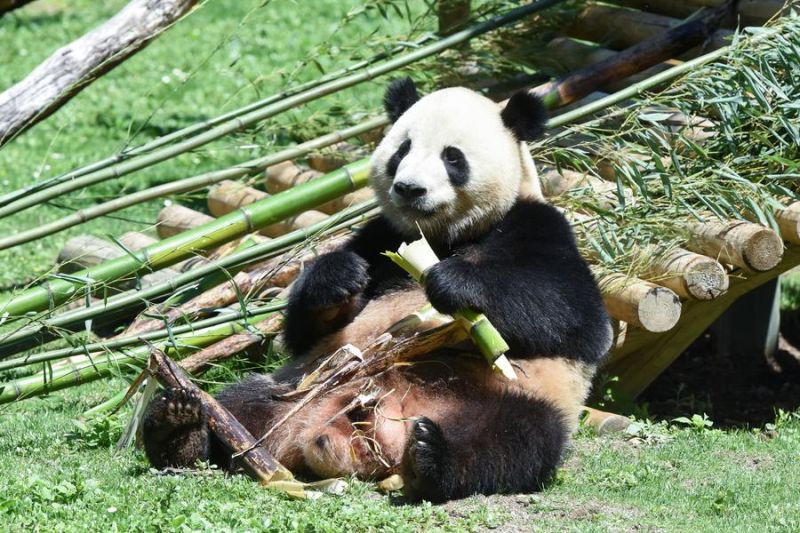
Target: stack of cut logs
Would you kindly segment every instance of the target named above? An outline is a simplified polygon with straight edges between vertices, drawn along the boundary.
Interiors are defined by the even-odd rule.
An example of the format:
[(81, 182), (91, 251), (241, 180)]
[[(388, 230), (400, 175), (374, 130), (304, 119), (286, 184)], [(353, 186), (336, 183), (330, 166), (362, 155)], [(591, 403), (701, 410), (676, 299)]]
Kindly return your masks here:
[[(782, 236), (761, 225), (742, 221), (687, 223), (686, 230), (691, 237), (683, 249), (677, 249), (653, 262), (651, 270), (641, 276), (651, 281), (618, 274), (599, 278), (608, 311), (617, 324), (617, 340), (608, 364), (610, 373), (620, 376), (621, 394), (635, 397), (662, 371), (739, 296), (800, 263), (800, 234), (800, 202), (776, 213)], [(547, 47), (566, 71), (576, 70), (606, 58), (666, 28), (674, 26), (700, 7), (721, 4), (723, 0), (616, 0), (616, 5), (589, 5), (565, 31), (565, 35), (552, 40)], [(363, 148), (344, 142), (309, 158), (307, 168), (290, 161), (268, 168), (262, 189), (230, 181), (222, 182), (208, 192), (208, 212), (215, 217), (317, 177), (364, 156)], [(615, 203), (617, 194), (613, 167), (597, 153), (597, 174), (605, 179), (566, 169), (558, 170), (538, 165), (544, 194), (551, 198), (579, 188), (589, 188), (599, 203)], [(83, 268), (126, 253), (118, 244), (83, 235), (70, 240), (58, 256), (64, 270)], [(370, 189), (363, 189), (268, 227), (250, 239), (266, 240), (318, 222), (328, 215), (372, 197)], [(208, 222), (212, 217), (179, 205), (170, 205), (162, 210), (155, 226), (161, 239)], [(739, 1), (738, 14), (743, 24), (761, 24), (781, 10), (784, 0)], [(711, 133), (703, 127), (708, 119), (672, 113), (661, 125), (702, 142)], [(235, 304), (238, 291), (222, 288), (212, 295), (198, 296), (203, 305), (189, 302), (179, 312)], [(254, 289), (269, 268), (274, 275), (277, 262), (251, 266), (233, 279), (246, 291)], [(280, 275), (271, 278), (271, 286), (286, 287), (313, 252), (280, 266)], [(625, 80), (603, 88), (612, 92), (687, 59), (683, 57), (672, 59)], [(152, 238), (133, 231), (119, 238), (126, 248), (135, 250), (154, 242)], [(732, 30), (719, 29), (704, 49), (691, 52), (689, 57), (725, 43)], [(175, 269), (192, 268), (191, 260), (139, 280), (143, 285), (173, 274)], [(576, 225), (593, 223), (587, 213), (566, 213)], [(320, 244), (314, 253), (330, 249), (341, 241), (341, 235)], [(225, 255), (240, 245), (239, 241), (211, 252), (212, 256)]]

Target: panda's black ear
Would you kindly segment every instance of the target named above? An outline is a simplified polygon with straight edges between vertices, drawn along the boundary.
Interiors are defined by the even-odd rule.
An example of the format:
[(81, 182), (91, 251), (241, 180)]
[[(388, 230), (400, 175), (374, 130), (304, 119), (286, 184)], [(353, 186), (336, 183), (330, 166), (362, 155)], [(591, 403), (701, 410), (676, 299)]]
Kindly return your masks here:
[(414, 81), (409, 77), (393, 80), (387, 90), (384, 97), (384, 106), (389, 118), (392, 123), (396, 122), (410, 107), (420, 99)]
[(524, 90), (513, 95), (501, 113), (502, 121), (520, 141), (531, 141), (537, 139), (544, 133), (544, 129), (547, 119), (547, 112), (541, 98)]

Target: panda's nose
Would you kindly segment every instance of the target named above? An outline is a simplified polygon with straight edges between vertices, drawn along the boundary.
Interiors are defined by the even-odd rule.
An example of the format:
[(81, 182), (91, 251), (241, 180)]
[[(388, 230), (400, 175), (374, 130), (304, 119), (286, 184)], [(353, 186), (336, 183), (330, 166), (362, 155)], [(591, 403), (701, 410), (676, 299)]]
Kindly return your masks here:
[(396, 182), (393, 186), (396, 193), (402, 198), (407, 201), (417, 199), (425, 195), (427, 191), (425, 187), (412, 183), (404, 182)]

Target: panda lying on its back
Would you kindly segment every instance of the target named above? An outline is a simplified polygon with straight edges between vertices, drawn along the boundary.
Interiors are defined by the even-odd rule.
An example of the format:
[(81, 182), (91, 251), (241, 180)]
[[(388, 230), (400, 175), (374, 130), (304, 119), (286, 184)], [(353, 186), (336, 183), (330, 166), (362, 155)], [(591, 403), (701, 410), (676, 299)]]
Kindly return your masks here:
[[(539, 100), (525, 92), (513, 96), (503, 111), (488, 99), (464, 88), (443, 89), (420, 99), (411, 79), (395, 81), (386, 93), (385, 106), (394, 124), (372, 157), (372, 184), (383, 211), (339, 250), (317, 257), (293, 285), (286, 318), (285, 341), (297, 359), (271, 376), (253, 376), (223, 391), (218, 398), (257, 438), (293, 406), (276, 396), (291, 389), (313, 360), (347, 343), (363, 348), (395, 322), (423, 306), (427, 299), (444, 314), (465, 308), (484, 312), (507, 340), (519, 380), (510, 384), (494, 374), (482, 358), (443, 348), (412, 364), (346, 385), (313, 402), (272, 435), (264, 445), (293, 472), (325, 477), (352, 474), (370, 480), (401, 472), (408, 497), (440, 501), (480, 493), (536, 491), (552, 475), (587, 394), (594, 371), (611, 344), (609, 322), (593, 277), (579, 254), (568, 223), (557, 210), (543, 202), (531, 158), (523, 142), (541, 135), (545, 113)], [(209, 433), (198, 399), (169, 389), (151, 403), (144, 420), (144, 447), (153, 466), (190, 466), (199, 458), (227, 465), (230, 456)], [(381, 253), (418, 238), (418, 226), (443, 260), (427, 273), (424, 291)], [(367, 389), (376, 400), (365, 407), (354, 400)]]

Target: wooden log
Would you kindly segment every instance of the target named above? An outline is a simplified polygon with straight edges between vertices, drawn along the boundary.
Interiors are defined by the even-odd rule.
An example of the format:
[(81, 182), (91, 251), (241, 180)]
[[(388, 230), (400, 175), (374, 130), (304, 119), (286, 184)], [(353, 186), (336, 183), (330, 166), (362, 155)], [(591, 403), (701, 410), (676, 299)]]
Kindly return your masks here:
[(677, 295), (667, 288), (659, 286), (653, 283), (619, 274), (613, 274), (602, 278), (598, 281), (609, 314), (616, 319), (651, 332), (662, 332), (667, 331), (674, 327), (681, 315), (681, 302)]
[(135, 231), (130, 231), (122, 235), (119, 239), (120, 242), (133, 251), (139, 250), (155, 243), (157, 239), (143, 233)]
[[(568, 35), (581, 39), (601, 43), (607, 47), (619, 50), (639, 44), (651, 38), (680, 26), (682, 21), (672, 17), (636, 10), (607, 5), (591, 4), (584, 9), (567, 29)], [(695, 46), (701, 44), (708, 39), (709, 43), (706, 49), (714, 49), (726, 45), (726, 40), (732, 33), (728, 30), (717, 30), (708, 35), (701, 41), (696, 42), (670, 57), (675, 57)], [(721, 21), (723, 13), (720, 13), (717, 23)]]
[(630, 418), (617, 414), (603, 411), (589, 407), (584, 407), (585, 416), (583, 423), (595, 429), (596, 433), (601, 436), (603, 435), (623, 432), (627, 430), (633, 422)]
[(731, 277), (729, 290), (711, 302), (689, 301), (685, 303), (678, 326), (666, 333), (654, 334), (641, 330), (629, 330), (623, 341), (613, 350), (609, 359), (605, 365), (604, 372), (620, 378), (613, 386), (614, 397), (623, 403), (633, 400), (686, 350), (692, 342), (702, 334), (741, 296), (800, 264), (800, 246), (788, 246), (779, 265), (768, 271), (746, 273), (746, 277)]
[(463, 28), (469, 22), (471, 15), (471, 11), (470, 0), (438, 0), (437, 6), (438, 28), (439, 35), (444, 36), (450, 35)]
[(652, 265), (645, 277), (652, 278), (653, 282), (668, 288), (684, 299), (709, 300), (719, 297), (728, 289), (729, 283), (727, 272), (719, 262), (711, 258), (678, 248), (657, 259)]
[(777, 212), (775, 217), (778, 223), (782, 239), (794, 244), (800, 244), (800, 202), (795, 202), (786, 208)]
[(722, 263), (730, 264), (743, 269), (757, 271), (766, 271), (775, 267), (781, 260), (784, 248), (782, 240), (778, 234), (770, 229), (753, 223), (741, 221), (721, 222), (690, 223), (687, 227), (692, 236), (686, 246), (690, 250), (703, 255), (718, 259)]
[(366, 156), (366, 150), (362, 146), (343, 141), (333, 145), (323, 150), (313, 153), (308, 156), (308, 163), (310, 168), (322, 173), (329, 173), (343, 166)]
[(196, 0), (165, 0), (157, 2), (150, 0), (132, 0), (120, 12), (103, 24), (78, 39), (56, 51), (25, 78), (0, 94), (0, 147), (20, 133), (47, 117), (96, 79), (112, 69), (145, 46), (178, 20), (194, 6)]
[[(679, 18), (684, 18), (704, 7), (716, 7), (722, 5), (725, 0), (615, 0), (614, 3), (621, 5)], [(793, 3), (797, 5), (797, 2), (787, 2), (783, 0), (738, 0), (736, 16), (731, 19), (732, 24), (740, 23), (744, 26), (757, 25), (762, 25), (774, 16), (788, 13)]]
[[(615, 56), (617, 52), (598, 45), (566, 37), (557, 37), (547, 44), (548, 55), (553, 58), (560, 70), (567, 72), (572, 72), (602, 61), (609, 60)], [(616, 92), (626, 87), (644, 80), (680, 64), (678, 59), (667, 59), (663, 61), (632, 75), (620, 80), (607, 83), (599, 88), (608, 92)]]
[(212, 221), (215, 219), (208, 215), (178, 204), (173, 204), (163, 208), (159, 213), (156, 224), (156, 229), (158, 236), (162, 239), (170, 237)]
[(544, 97), (549, 106), (565, 105), (586, 95), (600, 87), (612, 82), (620, 80), (672, 58), (676, 57), (695, 46), (705, 42), (715, 29), (721, 19), (727, 11), (728, 4), (723, 8), (709, 11), (702, 16), (661, 32), (647, 34), (653, 36), (621, 52), (617, 55), (584, 68), (562, 79), (537, 87), (534, 92)]
[[(590, 174), (566, 169), (558, 170), (552, 167), (536, 164), (544, 196), (550, 198), (560, 196), (569, 192), (587, 188), (593, 203), (604, 209), (610, 209), (620, 204), (616, 184)], [(623, 191), (627, 203), (634, 204), (635, 198), (630, 190)]]
[(293, 479), (292, 474), (286, 469), (264, 448), (256, 445), (256, 439), (223, 407), (210, 395), (192, 383), (182, 368), (157, 349), (151, 349), (148, 371), (150, 375), (156, 378), (162, 385), (191, 392), (199, 396), (206, 410), (209, 428), (232, 455), (238, 455), (238, 460), (250, 477), (264, 485), (272, 481)]

